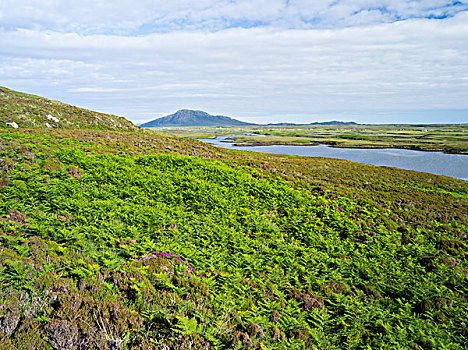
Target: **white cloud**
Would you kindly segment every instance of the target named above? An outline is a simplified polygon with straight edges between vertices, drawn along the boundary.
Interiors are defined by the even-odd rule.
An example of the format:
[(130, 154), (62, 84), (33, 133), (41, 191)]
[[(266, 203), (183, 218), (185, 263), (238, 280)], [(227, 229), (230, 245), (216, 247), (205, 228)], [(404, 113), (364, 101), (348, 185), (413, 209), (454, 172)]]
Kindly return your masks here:
[[(43, 2), (43, 12), (39, 11), (35, 1), (25, 1), (24, 20), (44, 16), (42, 23), (36, 18), (28, 29), (14, 29), (4, 25), (0, 32), (0, 80), (3, 85), (90, 108), (126, 116), (136, 121), (147, 120), (183, 107), (202, 109), (218, 114), (226, 114), (254, 121), (265, 121), (266, 117), (284, 120), (286, 115), (295, 120), (346, 111), (422, 109), (468, 109), (466, 73), (468, 69), (468, 12), (463, 12), (445, 20), (413, 19), (391, 23), (389, 15), (377, 10), (360, 11), (346, 21), (357, 26), (307, 30), (303, 23), (293, 30), (283, 27), (233, 28), (211, 32), (206, 30), (180, 31), (133, 36), (76, 33), (78, 27), (86, 28), (85, 32), (98, 25), (112, 32), (112, 23), (129, 2), (119, 1), (111, 9), (98, 2), (80, 2), (82, 10), (77, 8), (78, 2), (71, 1), (69, 7), (53, 1)], [(151, 10), (154, 3), (160, 5), (161, 21), (175, 22), (185, 17), (194, 23), (220, 17), (220, 12), (231, 19), (277, 18), (290, 24), (301, 16), (315, 16), (327, 12), (327, 22), (338, 21), (356, 9), (373, 7), (373, 1), (337, 2), (330, 11), (331, 2), (316, 3), (290, 0), (289, 8), (281, 1), (256, 2), (242, 1), (233, 2), (201, 0), (189, 10), (186, 1), (160, 2), (149, 1), (147, 14), (137, 5), (122, 22), (116, 21), (116, 30), (127, 30), (155, 17)], [(424, 2), (392, 1), (384, 5), (396, 12), (421, 13), (427, 8), (441, 6), (446, 2), (430, 0)], [(4, 15), (1, 23), (6, 16), (11, 23), (18, 23), (18, 13)], [(73, 11), (77, 11), (79, 20), (67, 22)], [(255, 5), (262, 4), (267, 10), (262, 12)], [(63, 19), (58, 18), (58, 10), (63, 11)], [(97, 5), (102, 11), (94, 14)]]
[(191, 1), (181, 0), (116, 0), (112, 1), (96, 0), (70, 0), (66, 1), (56, 0), (3, 0), (0, 4), (0, 26), (7, 28), (26, 28), (40, 30), (49, 30), (61, 32), (76, 32), (84, 34), (141, 34), (153, 32), (165, 32), (175, 30), (221, 30), (227, 27), (248, 27), (265, 25), (286, 28), (328, 28), (385, 22), (415, 18), (452, 16), (459, 12), (468, 10), (468, 4), (464, 2), (455, 2), (447, 0), (324, 0), (320, 1), (300, 0), (204, 0)]

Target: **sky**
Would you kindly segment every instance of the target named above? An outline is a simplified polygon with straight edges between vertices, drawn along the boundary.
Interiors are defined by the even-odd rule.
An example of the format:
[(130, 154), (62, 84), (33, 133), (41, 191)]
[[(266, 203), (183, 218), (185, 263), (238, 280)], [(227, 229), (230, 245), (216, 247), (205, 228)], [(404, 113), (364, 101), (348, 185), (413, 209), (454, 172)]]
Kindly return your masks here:
[(200, 0), (194, 1), (168, 0), (79, 0), (0, 0), (0, 85), (93, 110), (124, 116), (136, 123), (152, 120), (183, 108), (196, 109), (255, 123), (286, 122), (304, 123), (333, 120), (354, 121), (361, 123), (468, 123), (468, 1), (422, 0)]

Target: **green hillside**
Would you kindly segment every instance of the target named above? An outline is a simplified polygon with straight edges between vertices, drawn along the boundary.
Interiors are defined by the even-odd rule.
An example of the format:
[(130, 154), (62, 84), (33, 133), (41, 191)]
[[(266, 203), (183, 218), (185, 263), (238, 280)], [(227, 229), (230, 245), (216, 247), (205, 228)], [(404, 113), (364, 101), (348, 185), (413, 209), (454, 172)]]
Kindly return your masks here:
[(129, 121), (122, 117), (101, 113), (91, 111), (41, 97), (11, 90), (0, 86), (0, 127), (21, 128), (54, 128), (75, 129), (80, 128), (121, 131), (138, 130), (139, 128)]
[(464, 181), (441, 176), (330, 159), (261, 154), (216, 148), (198, 141), (138, 132), (118, 132), (105, 130), (27, 129), (0, 128), (0, 349), (465, 349), (468, 342), (468, 268), (467, 264), (468, 184)]

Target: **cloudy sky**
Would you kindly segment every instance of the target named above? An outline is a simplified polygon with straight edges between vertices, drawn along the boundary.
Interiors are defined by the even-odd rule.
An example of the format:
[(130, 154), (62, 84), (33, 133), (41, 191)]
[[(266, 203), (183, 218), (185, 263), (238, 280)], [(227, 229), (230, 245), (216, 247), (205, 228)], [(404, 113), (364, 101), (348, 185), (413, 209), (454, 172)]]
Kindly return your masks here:
[(468, 1), (424, 0), (196, 0), (112, 0), (0, 0), (0, 85), (91, 109), (125, 116), (136, 123), (154, 119), (182, 108), (199, 109), (254, 122), (352, 120), (364, 123), (453, 123), (468, 122)]

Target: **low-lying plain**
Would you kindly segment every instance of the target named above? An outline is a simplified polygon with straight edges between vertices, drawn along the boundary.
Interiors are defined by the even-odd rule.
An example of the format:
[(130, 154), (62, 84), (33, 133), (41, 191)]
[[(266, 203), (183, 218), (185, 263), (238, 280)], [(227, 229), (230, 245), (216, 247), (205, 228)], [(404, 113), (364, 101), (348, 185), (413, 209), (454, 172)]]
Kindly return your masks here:
[(349, 148), (393, 148), (426, 151), (438, 151), (447, 153), (468, 154), (468, 124), (453, 125), (441, 124), (439, 125), (319, 125), (265, 126), (221, 127), (215, 129), (206, 127), (155, 128), (150, 129), (159, 134), (195, 138), (210, 138), (223, 135), (230, 135), (234, 143), (238, 146), (256, 146), (285, 145), (312, 146), (322, 144), (334, 147)]

